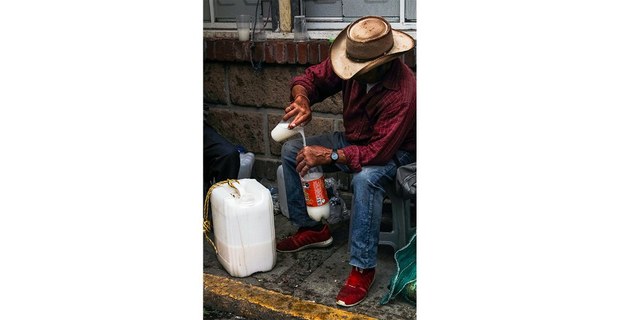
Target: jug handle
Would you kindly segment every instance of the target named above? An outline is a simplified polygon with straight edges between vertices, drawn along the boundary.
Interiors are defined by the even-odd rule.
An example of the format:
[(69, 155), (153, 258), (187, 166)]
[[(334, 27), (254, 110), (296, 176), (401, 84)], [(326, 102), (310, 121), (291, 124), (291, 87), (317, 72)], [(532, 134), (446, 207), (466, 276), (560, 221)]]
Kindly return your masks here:
[(240, 182), (237, 180), (233, 181), (237, 183), (237, 185), (236, 187), (231, 184), (233, 183), (229, 183), (229, 186), (236, 190), (239, 196), (239, 199), (244, 199), (242, 198), (246, 195), (246, 191), (245, 188), (242, 187)]

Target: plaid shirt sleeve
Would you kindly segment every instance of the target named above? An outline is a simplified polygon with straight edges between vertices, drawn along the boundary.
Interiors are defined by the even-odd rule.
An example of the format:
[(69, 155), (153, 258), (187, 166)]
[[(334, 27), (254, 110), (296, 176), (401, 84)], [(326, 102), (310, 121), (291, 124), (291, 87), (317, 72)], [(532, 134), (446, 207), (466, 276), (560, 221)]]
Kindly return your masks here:
[[(321, 63), (308, 67), (303, 74), (293, 78), (291, 84), (291, 88), (296, 85), (301, 85), (306, 89), (311, 105), (320, 102), (342, 90), (342, 80), (334, 72), (331, 66), (331, 63), (329, 57)], [(294, 99), (290, 96), (290, 100)]]

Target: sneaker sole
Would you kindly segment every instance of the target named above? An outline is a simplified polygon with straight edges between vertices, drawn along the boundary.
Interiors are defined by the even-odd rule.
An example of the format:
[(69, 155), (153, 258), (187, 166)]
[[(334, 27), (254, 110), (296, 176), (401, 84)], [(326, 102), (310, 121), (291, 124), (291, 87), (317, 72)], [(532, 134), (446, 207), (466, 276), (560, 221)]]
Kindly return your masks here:
[(371, 288), (374, 283), (374, 278), (369, 287), (365, 297), (356, 303), (347, 305), (346, 303), (341, 300), (337, 300), (336, 304), (340, 306), (347, 307), (352, 307), (357, 305), (364, 301), (367, 298)]
[(281, 252), (289, 252), (287, 253), (293, 252), (297, 252), (305, 249), (312, 248), (318, 248), (327, 247), (331, 245), (333, 241), (333, 240), (332, 236), (330, 238), (324, 241), (310, 244), (300, 247), (294, 250), (280, 250), (276, 248), (276, 251)]

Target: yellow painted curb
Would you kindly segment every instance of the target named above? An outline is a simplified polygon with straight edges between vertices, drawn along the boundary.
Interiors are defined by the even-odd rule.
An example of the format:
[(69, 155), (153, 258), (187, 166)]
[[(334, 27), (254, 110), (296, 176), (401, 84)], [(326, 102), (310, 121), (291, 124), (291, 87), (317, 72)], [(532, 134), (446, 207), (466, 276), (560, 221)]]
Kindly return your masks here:
[(377, 319), (368, 316), (350, 312), (309, 301), (302, 300), (298, 298), (261, 288), (223, 277), (207, 274), (203, 274), (204, 280), (204, 293), (208, 292), (218, 296), (223, 296), (231, 299), (243, 301), (283, 314), (294, 317), (311, 320), (343, 320), (347, 319), (356, 320)]

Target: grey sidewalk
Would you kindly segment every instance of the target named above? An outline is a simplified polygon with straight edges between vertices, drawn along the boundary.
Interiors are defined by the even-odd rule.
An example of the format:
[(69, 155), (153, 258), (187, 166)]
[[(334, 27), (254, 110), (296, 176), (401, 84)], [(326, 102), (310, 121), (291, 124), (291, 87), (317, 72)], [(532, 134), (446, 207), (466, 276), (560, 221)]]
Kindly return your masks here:
[[(219, 263), (212, 247), (204, 240), (204, 273), (210, 275), (234, 280), (238, 282), (282, 294), (288, 297), (297, 298), (314, 303), (356, 314), (363, 315), (379, 319), (416, 319), (416, 309), (408, 303), (398, 299), (386, 305), (379, 305), (379, 301), (386, 294), (391, 277), (395, 271), (394, 250), (388, 246), (379, 246), (378, 264), (375, 281), (369, 292), (369, 296), (359, 305), (349, 308), (336, 307), (335, 298), (350, 271), (350, 266), (348, 262), (348, 221), (335, 225), (330, 225), (334, 242), (329, 248), (309, 249), (294, 253), (278, 253), (275, 267), (269, 272), (257, 273), (244, 278), (231, 277)], [(245, 316), (239, 306), (231, 306), (222, 298), (212, 296), (212, 293), (205, 293), (205, 304), (220, 310), (229, 311), (239, 315)], [(280, 239), (296, 230), (282, 214), (275, 214), (275, 225), (276, 239)], [(270, 319), (275, 316), (267, 314), (264, 319)], [(237, 310), (226, 310), (231, 307)], [(247, 304), (242, 308), (248, 308)]]

